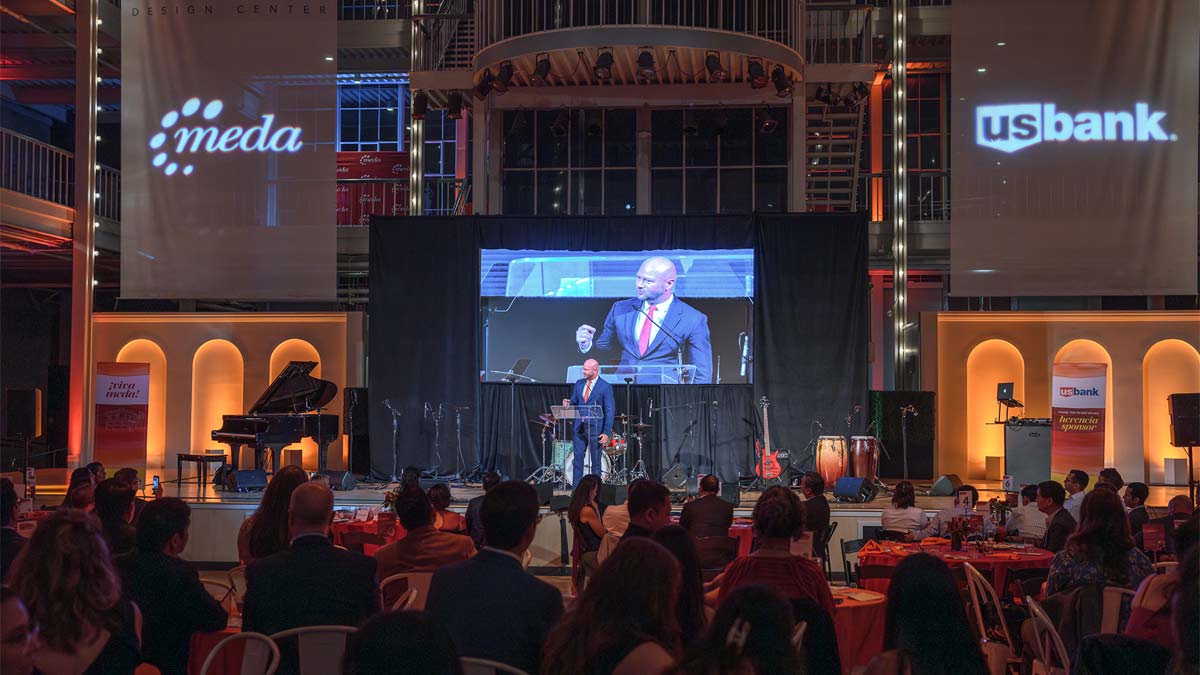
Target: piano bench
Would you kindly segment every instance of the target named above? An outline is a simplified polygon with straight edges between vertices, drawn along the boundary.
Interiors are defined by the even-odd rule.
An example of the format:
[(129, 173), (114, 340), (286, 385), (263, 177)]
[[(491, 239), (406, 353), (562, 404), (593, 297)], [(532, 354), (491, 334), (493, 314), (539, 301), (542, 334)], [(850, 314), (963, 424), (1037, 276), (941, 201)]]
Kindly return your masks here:
[(184, 482), (183, 471), (183, 466), (184, 462), (196, 462), (199, 474), (193, 479), (191, 478), (187, 479), (188, 482), (195, 480), (197, 484), (202, 486), (208, 483), (208, 464), (215, 462), (219, 464), (224, 464), (228, 461), (226, 455), (222, 454), (203, 454), (181, 453), (177, 455), (177, 477), (176, 482), (178, 487)]

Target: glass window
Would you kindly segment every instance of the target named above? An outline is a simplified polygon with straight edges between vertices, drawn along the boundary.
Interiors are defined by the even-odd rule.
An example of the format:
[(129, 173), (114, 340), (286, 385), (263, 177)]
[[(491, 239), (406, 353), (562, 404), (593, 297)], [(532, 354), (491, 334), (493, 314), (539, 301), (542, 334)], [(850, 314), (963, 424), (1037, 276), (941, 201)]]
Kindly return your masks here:
[(510, 111), (505, 113), (504, 122), (506, 130), (504, 141), (503, 161), (506, 168), (532, 168), (534, 164), (534, 139), (532, 125), (529, 119), (531, 114), (524, 111)]
[(670, 170), (654, 169), (651, 175), (651, 207), (654, 214), (672, 215), (683, 214), (682, 170)]
[(554, 215), (570, 213), (566, 203), (568, 195), (567, 172), (560, 170), (537, 170), (537, 199), (537, 215)]
[(506, 172), (502, 187), (503, 201), (502, 206), (504, 214), (511, 215), (534, 215), (535, 211), (533, 178), (535, 173), (529, 171)]
[(753, 209), (754, 195), (752, 178), (753, 170), (748, 168), (740, 169), (723, 169), (720, 173), (720, 213), (750, 213)]
[(563, 110), (537, 111), (536, 141), (537, 145), (536, 163), (538, 167), (568, 167), (568, 138), (570, 131), (570, 122), (568, 113)]
[(606, 110), (605, 115), (605, 167), (636, 167), (636, 112), (632, 110)]
[(586, 170), (584, 171), (573, 171), (571, 176), (572, 182), (571, 190), (573, 197), (571, 213), (578, 215), (603, 215), (603, 188), (602, 183), (604, 172), (600, 170)]
[(338, 82), (339, 137), (337, 149), (345, 151), (398, 151), (404, 149), (400, 132), (403, 126), (408, 97), (407, 82), (403, 80), (363, 83), (348, 79)]
[(687, 213), (715, 213), (717, 209), (718, 182), (716, 169), (690, 169), (685, 172), (685, 200)]
[(765, 212), (783, 212), (786, 207), (786, 190), (787, 168), (756, 168), (755, 173), (755, 210)]
[(654, 110), (651, 114), (651, 136), (652, 140), (651, 161), (651, 167), (668, 166), (682, 166), (683, 148), (683, 134), (682, 130), (683, 116), (683, 110)]
[(604, 208), (606, 214), (611, 215), (632, 214), (636, 213), (637, 195), (636, 170), (610, 170), (605, 172)]

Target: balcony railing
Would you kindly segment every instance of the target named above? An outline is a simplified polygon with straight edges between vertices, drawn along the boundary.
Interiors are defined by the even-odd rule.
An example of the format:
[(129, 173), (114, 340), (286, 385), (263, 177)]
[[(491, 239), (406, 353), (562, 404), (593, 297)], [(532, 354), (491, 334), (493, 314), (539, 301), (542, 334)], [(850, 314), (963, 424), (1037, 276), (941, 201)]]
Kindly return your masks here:
[(805, 13), (805, 29), (806, 43), (804, 52), (807, 64), (823, 64), (872, 63), (871, 6), (857, 4), (828, 4), (808, 3)]
[(425, 215), (461, 215), (466, 213), (470, 190), (470, 182), (449, 176), (445, 177), (426, 176), (423, 181), (423, 211)]
[[(74, 207), (74, 155), (62, 149), (6, 129), (0, 129), (0, 187), (16, 192), (64, 206)], [(96, 190), (96, 216), (119, 221), (120, 213), (120, 171), (98, 164)]]
[(800, 53), (802, 4), (801, 0), (527, 0), (520, 2), (509, 0), (476, 0), (477, 49), (481, 49), (506, 39), (545, 31), (574, 28), (631, 25), (647, 25), (714, 29), (752, 35), (784, 44)]
[[(909, 221), (950, 221), (950, 172), (911, 172), (907, 174), (909, 202), (905, 211)], [(872, 221), (891, 221), (893, 212), (891, 194), (894, 177), (892, 173), (861, 174), (856, 208), (869, 212)]]
[(338, 7), (338, 18), (343, 21), (398, 20), (412, 18), (412, 3), (407, 0), (339, 0)]

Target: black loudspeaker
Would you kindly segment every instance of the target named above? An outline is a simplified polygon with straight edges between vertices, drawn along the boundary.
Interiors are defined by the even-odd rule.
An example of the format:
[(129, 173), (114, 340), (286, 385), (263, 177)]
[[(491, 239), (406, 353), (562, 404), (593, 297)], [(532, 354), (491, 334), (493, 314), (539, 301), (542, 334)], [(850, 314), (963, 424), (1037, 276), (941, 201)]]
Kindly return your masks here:
[(738, 482), (722, 482), (720, 487), (719, 496), (736, 507), (740, 502), (740, 486)]
[(333, 470), (327, 470), (321, 473), (327, 477), (332, 490), (337, 491), (347, 491), (356, 489), (357, 481), (353, 473), (347, 471)]
[(370, 472), (370, 453), (368, 423), (368, 389), (364, 387), (348, 387), (343, 390), (343, 410), (344, 432), (347, 436), (350, 471), (356, 474), (364, 475)]
[(953, 496), (964, 483), (957, 474), (941, 475), (933, 484), (931, 489), (930, 496)]
[(871, 391), (869, 396), (871, 432), (882, 442), (890, 455), (880, 454), (879, 477), (896, 479), (904, 477), (904, 449), (900, 408), (912, 405), (915, 412), (907, 414), (907, 450), (908, 478), (913, 479), (933, 479), (933, 461), (936, 427), (936, 401), (934, 392), (896, 391)]
[(1052, 428), (1049, 423), (1042, 423), (1022, 421), (1018, 423), (1007, 423), (1004, 430), (1005, 474), (1012, 476), (1014, 489), (1018, 489), (1025, 485), (1036, 484), (1050, 479), (1051, 453), (1051, 436)]
[(876, 492), (875, 486), (864, 478), (858, 477), (844, 477), (838, 479), (834, 487), (834, 496), (836, 501), (841, 502), (866, 503), (874, 499)]
[(265, 471), (257, 469), (252, 470), (239, 470), (227, 471), (225, 475), (225, 486), (227, 491), (236, 492), (240, 492), (257, 491), (265, 489), (267, 485), (267, 477)]
[(41, 426), (42, 393), (40, 389), (4, 389), (5, 433), (10, 436), (33, 439), (41, 435)]
[(549, 509), (556, 512), (562, 511), (566, 511), (569, 507), (572, 496), (570, 495), (552, 495), (549, 500)]
[(598, 497), (600, 502), (609, 506), (621, 504), (626, 501), (628, 493), (628, 485), (619, 485), (601, 484)]
[(1171, 425), (1171, 444), (1176, 447), (1184, 448), (1200, 446), (1200, 393), (1176, 393), (1168, 396)]
[(554, 483), (541, 483), (533, 485), (538, 495), (538, 505), (541, 506), (548, 505), (553, 497)]
[(679, 491), (685, 488), (687, 481), (687, 472), (679, 463), (672, 466), (663, 474), (661, 482), (671, 490)]

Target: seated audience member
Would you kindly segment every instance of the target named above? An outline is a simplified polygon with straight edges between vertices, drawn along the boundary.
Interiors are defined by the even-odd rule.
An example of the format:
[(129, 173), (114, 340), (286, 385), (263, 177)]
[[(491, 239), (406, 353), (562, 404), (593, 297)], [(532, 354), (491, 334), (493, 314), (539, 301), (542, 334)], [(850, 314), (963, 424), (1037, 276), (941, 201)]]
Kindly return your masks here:
[(1036, 501), (1039, 511), (1046, 515), (1045, 533), (1041, 548), (1057, 553), (1065, 547), (1068, 539), (1074, 532), (1078, 522), (1064, 507), (1066, 494), (1062, 485), (1054, 481), (1044, 481), (1037, 486), (1037, 496)]
[(94, 517), (77, 510), (60, 510), (41, 523), (16, 561), (11, 578), (12, 586), (26, 606), (32, 624), (38, 628), (40, 643), (33, 653), (34, 667), (41, 673), (83, 673), (132, 674), (140, 661), (141, 612), (129, 600), (122, 597), (121, 581), (112, 564), (108, 550)]
[(1082, 519), (1077, 530), (1068, 540), (1064, 549), (1057, 553), (1051, 564), (1045, 592), (1047, 596), (1087, 584), (1096, 584), (1134, 589), (1153, 571), (1152, 563), (1134, 544), (1120, 499), (1115, 492), (1105, 490), (1093, 491), (1084, 498), (1081, 510)]
[(1123, 503), (1126, 508), (1131, 534), (1136, 538), (1141, 532), (1142, 526), (1150, 520), (1145, 504), (1149, 494), (1148, 486), (1141, 482), (1134, 482), (1127, 485), (1123, 498)]
[(66, 498), (65, 508), (72, 509), (76, 509), (90, 513), (94, 508), (95, 486), (86, 483), (82, 483), (71, 489)]
[(637, 536), (621, 542), (608, 559), (603, 562), (578, 599), (575, 607), (552, 632), (545, 647), (540, 671), (542, 675), (637, 675), (660, 672), (674, 665), (679, 645), (679, 632), (676, 613), (681, 574), (678, 562), (670, 552), (647, 537)]
[(402, 471), (399, 482), (399, 488), (402, 490), (411, 486), (420, 486), (421, 472), (417, 467), (409, 466)]
[(600, 482), (599, 476), (588, 474), (581, 478), (572, 495), (567, 512), (568, 520), (576, 533), (575, 545), (579, 549), (580, 564), (583, 573), (591, 574), (598, 565), (597, 557), (602, 539), (607, 532), (602, 524), (597, 499)]
[(912, 483), (908, 481), (901, 481), (896, 484), (890, 506), (883, 508), (881, 519), (883, 529), (892, 532), (905, 534), (918, 532), (926, 526), (928, 519), (923, 509), (915, 506), (915, 492)]
[(13, 482), (7, 478), (0, 478), (0, 580), (7, 580), (10, 569), (22, 549), (27, 544), (27, 539), (18, 533), (16, 528), (19, 500)]
[(834, 605), (830, 590), (821, 567), (811, 559), (790, 554), (790, 545), (792, 540), (800, 537), (804, 533), (803, 508), (797, 496), (785, 487), (777, 486), (768, 489), (760, 496), (753, 510), (753, 527), (758, 548), (747, 556), (736, 558), (726, 569), (721, 578), (718, 600), (722, 602), (736, 587), (758, 583), (770, 585), (788, 600), (808, 600), (833, 615)]
[(161, 498), (147, 505), (137, 532), (137, 551), (118, 562), (126, 597), (140, 608), (145, 617), (142, 645), (143, 660), (157, 666), (163, 675), (186, 675), (190, 641), (193, 633), (218, 631), (226, 628), (227, 612), (202, 584), (195, 568), (179, 557), (187, 544), (190, 524), (190, 507), (178, 498)]
[(94, 474), (86, 467), (80, 467), (73, 470), (70, 476), (67, 489), (62, 504), (63, 507), (74, 508), (70, 504), (72, 492), (81, 486), (86, 485), (94, 487), (95, 485)]
[(1108, 483), (1114, 490), (1119, 492), (1126, 484), (1123, 478), (1117, 469), (1109, 467), (1101, 470), (1098, 475), (1098, 480)]
[(1007, 531), (1012, 534), (1017, 534), (1023, 537), (1041, 539), (1045, 537), (1047, 516), (1038, 507), (1037, 501), (1038, 485), (1025, 485), (1020, 492), (1021, 505), (1012, 509), (1008, 523)]
[(37, 632), (20, 597), (7, 586), (1, 586), (0, 591), (0, 673), (7, 675), (32, 675), (34, 666), (32, 656), (37, 644)]
[[(1173, 651), (1177, 648), (1171, 628), (1171, 599), (1181, 580), (1181, 566), (1177, 566), (1162, 574), (1152, 574), (1144, 579), (1132, 599), (1130, 617), (1124, 631), (1126, 635), (1151, 641)], [(1200, 540), (1200, 518), (1194, 516), (1174, 530), (1175, 548), (1180, 559), (1186, 559)]]
[(126, 484), (115, 479), (106, 479), (95, 487), (95, 507), (94, 512), (100, 521), (102, 532), (114, 560), (132, 552), (136, 545), (136, 533), (131, 523), (134, 506), (134, 491)]
[(654, 532), (652, 539), (664, 547), (673, 554), (680, 565), (682, 575), (676, 614), (679, 624), (682, 644), (686, 646), (692, 644), (700, 635), (706, 625), (708, 616), (704, 601), (703, 579), (700, 560), (694, 539), (681, 525), (669, 525)]
[(718, 496), (720, 481), (716, 475), (708, 474), (700, 480), (698, 497), (683, 506), (679, 524), (695, 538), (714, 537), (727, 537), (732, 524), (734, 505)]
[[(810, 532), (815, 536), (819, 535), (830, 526), (830, 509), (824, 493), (825, 487), (824, 478), (818, 472), (808, 472), (803, 475), (800, 485), (803, 499), (804, 521), (805, 531)], [(817, 555), (821, 554), (814, 550)]]
[(621, 538), (622, 541), (637, 537), (649, 537), (658, 529), (670, 523), (671, 509), (670, 491), (663, 484), (648, 480), (643, 480), (631, 486), (628, 492), (627, 502), (629, 514), (629, 524)]
[[(455, 646), (447, 631), (441, 624), (424, 613), (411, 611), (381, 613), (370, 619), (353, 634), (349, 636), (344, 659), (343, 675), (391, 675), (401, 671), (407, 675), (458, 675), (463, 672)], [(402, 660), (403, 668), (399, 668), (398, 659)]]
[(704, 634), (688, 651), (679, 667), (670, 672), (674, 675), (720, 675), (745, 673), (760, 674), (802, 675), (806, 670), (791, 642), (794, 625), (791, 606), (767, 585), (747, 585), (733, 591), (719, 609)]
[(942, 675), (987, 675), (988, 667), (978, 642), (972, 631), (957, 584), (948, 566), (938, 558), (923, 552), (906, 557), (896, 568), (889, 585), (884, 628), (884, 652), (871, 660), (866, 669), (866, 675)]
[(447, 627), (460, 655), (498, 661), (531, 673), (536, 673), (541, 647), (564, 610), (559, 590), (525, 572), (521, 560), (533, 540), (539, 519), (538, 495), (532, 485), (519, 481), (507, 481), (499, 484), (486, 494), (480, 513), (488, 544), (469, 560), (441, 568), (433, 575), (425, 612)]
[(267, 557), (287, 548), (292, 540), (289, 531), (289, 512), (291, 497), (295, 489), (308, 481), (307, 475), (301, 467), (290, 465), (282, 468), (274, 474), (263, 493), (259, 506), (252, 515), (245, 519), (239, 529), (237, 540), (240, 562), (247, 565), (258, 559)]
[(476, 550), (473, 542), (464, 535), (440, 531), (434, 527), (434, 510), (425, 492), (418, 486), (410, 486), (402, 491), (392, 503), (398, 520), (408, 533), (403, 538), (382, 547), (374, 554), (378, 564), (378, 573), (381, 580), (399, 573), (417, 571), (431, 572), (445, 565), (466, 560), (475, 554)]
[(1080, 511), (1086, 488), (1089, 482), (1089, 475), (1082, 470), (1072, 469), (1064, 479), (1063, 485), (1068, 495), (1063, 506), (1071, 515), (1078, 524), (1080, 520)]
[(314, 483), (305, 483), (293, 490), (289, 511), (290, 546), (282, 551), (256, 561), (247, 567), (242, 630), (262, 632), (269, 635), (286, 629), (315, 625), (356, 626), (379, 610), (380, 602), (375, 559), (333, 546), (329, 538), (329, 526), (333, 516), (333, 494), (329, 489)]
[[(113, 479), (125, 484), (129, 486), (134, 493), (134, 510), (132, 519), (129, 523), (136, 528), (141, 513), (149, 502), (138, 495), (141, 487), (137, 470), (132, 468), (121, 468), (114, 473)], [(163, 493), (161, 485), (155, 492), (155, 497), (161, 497)]]
[(466, 535), (467, 531), (466, 521), (464, 516), (449, 510), (452, 501), (449, 487), (443, 483), (436, 483), (429, 488), (428, 497), (435, 511), (433, 524), (436, 530), (457, 534)]
[(95, 486), (107, 479), (107, 472), (103, 464), (98, 461), (93, 461), (86, 466), (86, 467), (92, 475), (92, 482)]
[(493, 488), (500, 483), (501, 477), (497, 473), (489, 471), (482, 475), (482, 486), (484, 493), (471, 499), (468, 503), (465, 515), (468, 535), (474, 540), (477, 550), (485, 545), (482, 522), (480, 516), (480, 511), (485, 496)]
[[(925, 527), (920, 530), (912, 537), (918, 541), (932, 536), (947, 538), (951, 536), (950, 527), (951, 521), (957, 518), (969, 519), (981, 515), (976, 512), (975, 507), (979, 500), (978, 491), (974, 486), (965, 483), (956, 490), (953, 507), (943, 509), (936, 514)], [(983, 523), (984, 535), (991, 535), (996, 528), (989, 518), (979, 516)]]
[[(618, 537), (622, 536), (628, 527), (630, 521), (627, 500), (618, 504), (606, 505), (602, 504), (602, 522), (607, 532)], [(630, 483), (629, 487), (630, 491), (636, 483), (644, 479), (636, 479)]]
[(1200, 672), (1200, 602), (1200, 547), (1193, 547), (1191, 551), (1181, 562), (1179, 572), (1180, 582), (1175, 591), (1172, 600), (1172, 625), (1175, 642), (1179, 647), (1168, 672), (1173, 675), (1185, 673), (1192, 674)]

